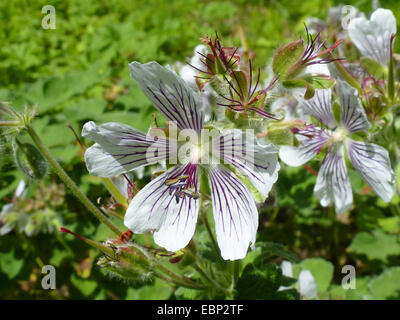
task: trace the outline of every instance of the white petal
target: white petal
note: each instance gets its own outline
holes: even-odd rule
[[[243,183],[231,172],[221,166],[210,168],[209,180],[211,188],[214,218],[218,244],[220,248],[222,258],[226,260],[235,260],[245,258],[250,243],[253,247],[256,239],[256,233],[258,226],[258,214],[254,199],[249,191]]]
[[[190,61],[190,65],[187,64],[180,69],[179,73],[183,80],[184,80],[194,88],[197,88],[196,79],[195,77],[198,75],[198,71],[195,68],[202,70],[205,70],[205,66],[202,61],[202,55],[200,54],[206,55],[207,53],[207,48],[205,45],[201,44],[197,46],[196,46],[194,50],[193,55]]]
[[[388,202],[393,198],[395,187],[395,176],[391,166],[389,155],[387,150],[376,144],[353,141],[349,139],[347,143],[348,153],[350,160],[355,168],[363,179],[384,201]]]
[[[287,277],[291,277],[293,276],[292,263],[288,261],[284,260],[283,262],[282,260],[281,266],[282,274]]]
[[[332,90],[330,89],[322,89],[316,90],[313,98],[306,100],[304,98],[304,94],[299,94],[299,92],[295,93],[295,97],[298,101],[303,107],[306,112],[307,113],[312,115],[325,124],[330,128],[336,127],[336,123],[333,116],[331,98],[332,94]]]
[[[340,99],[341,117],[341,121],[344,126],[349,132],[353,133],[359,131],[364,131],[370,129],[371,125],[369,122],[366,114],[364,108],[359,100],[357,90],[351,86],[346,82],[341,80],[337,80],[338,90],[339,95]]]
[[[26,184],[24,180],[21,180],[18,185],[15,191],[15,197],[19,198],[23,198],[26,193]]]
[[[299,287],[300,291],[300,295],[308,299],[311,299],[317,296],[317,286],[314,278],[309,270],[304,270],[300,272],[298,280]]]
[[[267,197],[273,185],[277,180],[280,167],[277,156],[278,150],[273,144],[264,145],[260,145],[252,132],[244,132],[238,129],[224,131],[222,135],[214,140],[214,145],[223,160],[237,168],[248,177],[251,182],[264,197]]]
[[[319,199],[322,206],[327,206],[334,201],[336,213],[342,213],[350,209],[353,201],[353,196],[351,187],[344,158],[344,148],[342,144],[338,145],[336,144],[327,153],[319,171],[314,191],[315,195]]]
[[[284,260],[281,264],[282,275],[288,277],[293,277],[293,273],[292,266],[291,262]],[[280,286],[278,290],[278,291],[287,290],[285,289],[290,289],[290,286]]]
[[[287,146],[281,146],[279,152],[279,156],[283,162],[290,166],[298,166],[302,165],[310,160],[321,151],[330,137],[328,133],[317,127],[313,126],[309,126],[304,129],[299,131],[296,137],[299,142],[299,147]]]
[[[107,123],[97,126],[94,122],[90,121],[85,124],[82,131],[82,136],[86,137],[95,141],[96,143],[87,149],[85,153],[85,160],[89,173],[96,176],[107,177],[112,177],[125,173],[142,166],[159,162],[167,158],[170,150],[176,148],[175,144],[162,138],[158,138],[147,135],[126,125],[118,123]]]
[[[13,211],[14,207],[14,204],[12,203],[8,203],[10,204],[5,204],[2,208],[0,212],[0,219],[4,219],[9,213]]]
[[[182,79],[173,71],[163,67],[154,61],[145,64],[141,64],[137,62],[133,62],[129,64],[131,75],[136,81],[148,98],[159,111],[163,113],[165,117],[172,121],[176,122],[179,129],[192,129],[200,132],[203,125],[204,114],[201,99],[197,93]]]
[[[383,9],[376,9],[371,16],[370,20],[368,20],[363,17],[352,19],[349,25],[348,30],[350,38],[363,55],[373,59],[385,66],[387,65],[390,55],[390,39],[392,34],[396,34],[396,20],[391,10]]]
[[[169,192],[170,187],[165,184],[165,180],[184,174],[184,167],[174,167],[167,172],[153,180],[142,189],[135,196],[130,203],[124,219],[124,225],[134,233],[142,233],[155,230],[154,239],[156,243],[170,251],[176,251],[185,247],[191,239],[194,233],[198,215],[199,205],[199,200],[187,197],[183,197],[177,202],[175,196]],[[198,180],[196,176],[196,187],[198,191]]]

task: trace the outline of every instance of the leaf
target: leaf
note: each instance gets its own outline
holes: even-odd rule
[[[314,97],[315,93],[315,89],[312,85],[308,84],[307,84],[305,93],[304,94],[304,99],[307,100],[308,100]]]
[[[139,288],[128,288],[127,291],[126,299],[131,300],[165,300],[169,299],[173,292],[173,288],[169,285],[161,280],[157,279],[153,283],[144,285]],[[190,291],[194,291],[195,294],[198,291],[194,290],[188,289]],[[180,287],[177,291],[181,289]]]
[[[317,286],[317,291],[321,294],[326,292],[332,280],[333,276],[334,267],[332,263],[321,258],[309,258],[301,262],[301,266],[302,270],[309,270],[313,276],[316,282]]]
[[[310,77],[306,79],[308,83],[314,87],[316,89],[326,89],[330,88],[335,84],[335,80],[332,78],[326,75],[316,75],[312,74],[314,75],[310,75]]]
[[[277,291],[281,284],[282,273],[281,269],[277,267],[273,264],[269,264],[265,265],[262,269],[256,269],[254,265],[251,264],[247,265],[239,279],[236,289],[237,291],[236,295],[236,299],[240,299],[249,300],[253,299],[257,300],[268,299],[273,299],[276,295]]]
[[[398,233],[400,230],[400,217],[396,216],[395,217],[391,217],[378,219],[378,223],[381,228],[386,232],[391,233]]]
[[[388,262],[388,257],[394,255],[400,255],[400,244],[397,235],[390,235],[385,233],[380,229],[375,229],[372,233],[364,232],[358,233],[354,238],[351,244],[348,248],[350,252],[357,254],[364,255],[370,260],[379,260],[383,262]]]
[[[24,259],[16,258],[15,255],[15,250],[13,249],[7,252],[1,252],[0,255],[0,270],[7,275],[7,276],[10,280],[16,277],[22,268],[24,263]]]
[[[289,251],[285,249],[284,245],[278,243],[270,242],[262,242],[264,243],[260,243],[260,247],[262,248],[263,252],[267,252],[273,256],[277,256],[294,263],[296,263],[300,262],[300,260],[296,254]]]
[[[70,279],[72,283],[83,295],[87,297],[94,293],[94,292],[98,286],[96,281],[95,280],[87,279],[83,279],[79,277],[75,274],[72,274],[70,278]]]
[[[374,299],[384,300],[385,299],[400,299],[400,267],[393,267],[386,270],[380,275],[372,279],[369,284],[369,288],[372,294]]]

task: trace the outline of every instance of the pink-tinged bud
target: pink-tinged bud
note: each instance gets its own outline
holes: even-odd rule
[[[251,60],[249,60],[249,73],[242,71],[232,71],[228,77],[224,75],[224,78],[229,87],[229,96],[219,93],[220,97],[224,99],[224,103],[217,103],[218,105],[226,107],[233,111],[247,114],[250,113],[256,113],[267,118],[275,119],[274,115],[264,110],[264,107],[267,93],[274,86],[278,79],[278,78],[273,79],[268,87],[263,90],[257,90],[260,79],[260,72],[259,68],[255,83],[253,77],[253,73]],[[229,111],[227,116],[229,117]]]
[[[216,76],[229,74],[234,70],[238,69],[240,62],[240,56],[238,53],[238,49],[233,47],[223,47],[217,35],[214,39],[208,36],[201,38],[201,41],[209,47],[210,51],[207,55],[200,52],[196,52],[201,56],[200,61],[203,65],[201,68],[188,64],[192,67],[197,71],[198,71],[198,75],[196,77],[196,83],[201,91],[205,85],[205,84],[213,80]]]

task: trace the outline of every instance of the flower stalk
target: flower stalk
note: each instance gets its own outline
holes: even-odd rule
[[[102,222],[108,226],[114,233],[118,235],[123,232],[117,227],[95,206],[79,188],[75,183],[64,170],[51,154],[39,137],[36,132],[31,125],[27,125],[26,129],[28,133],[39,150],[52,167],[55,172],[59,177],[88,210]]]

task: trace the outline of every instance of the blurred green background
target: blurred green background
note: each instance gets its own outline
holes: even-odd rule
[[[248,46],[255,54],[255,64],[264,69],[276,48],[303,33],[305,23],[310,16],[326,19],[329,8],[344,2],[329,0],[200,1],[196,0],[96,1],[46,1],[10,0],[0,2],[0,101],[8,101],[19,110],[25,105],[39,104],[39,115],[35,122],[35,127],[46,144],[68,172],[93,201],[106,195],[105,189],[96,178],[88,176],[82,158],[82,153],[72,133],[67,127],[67,122],[79,133],[84,122],[91,119],[98,122],[119,121],[145,131],[151,123],[154,109],[129,75],[128,63],[134,60],[144,62],[155,60],[162,64],[184,62],[190,57],[201,36],[218,32],[226,46],[243,45],[240,30],[242,29]],[[286,168],[281,174],[277,189],[279,210],[265,212],[261,217],[260,238],[281,243],[299,255],[309,269],[316,271],[322,268],[326,271],[316,276],[321,298],[346,299],[366,297],[385,298],[399,298],[400,286],[400,268],[399,217],[393,211],[393,205],[384,204],[371,194],[362,196],[362,184],[355,179],[357,208],[350,217],[338,219],[327,209],[321,208],[311,192],[316,178],[302,169]],[[57,178],[51,172],[43,182],[30,182],[27,199],[16,204],[18,225],[13,231],[0,237],[0,298],[127,299],[157,299],[180,298],[170,287],[160,282],[132,285],[104,276],[94,264],[98,253],[74,239],[57,231],[62,225],[80,234],[96,240],[105,240],[111,234],[85,211],[70,193],[62,188]],[[12,200],[14,190],[23,177],[13,163],[9,146],[0,139],[0,208]],[[345,292],[340,288],[341,266],[347,263],[356,265],[360,271],[357,290]],[[40,284],[42,265],[51,264],[57,267],[57,290],[44,291]],[[56,30],[46,30],[41,27],[42,6],[52,4],[56,10]],[[356,7],[368,14],[372,11],[372,0],[345,2]],[[380,1],[381,6],[392,9],[399,22],[400,5],[398,1]]]

